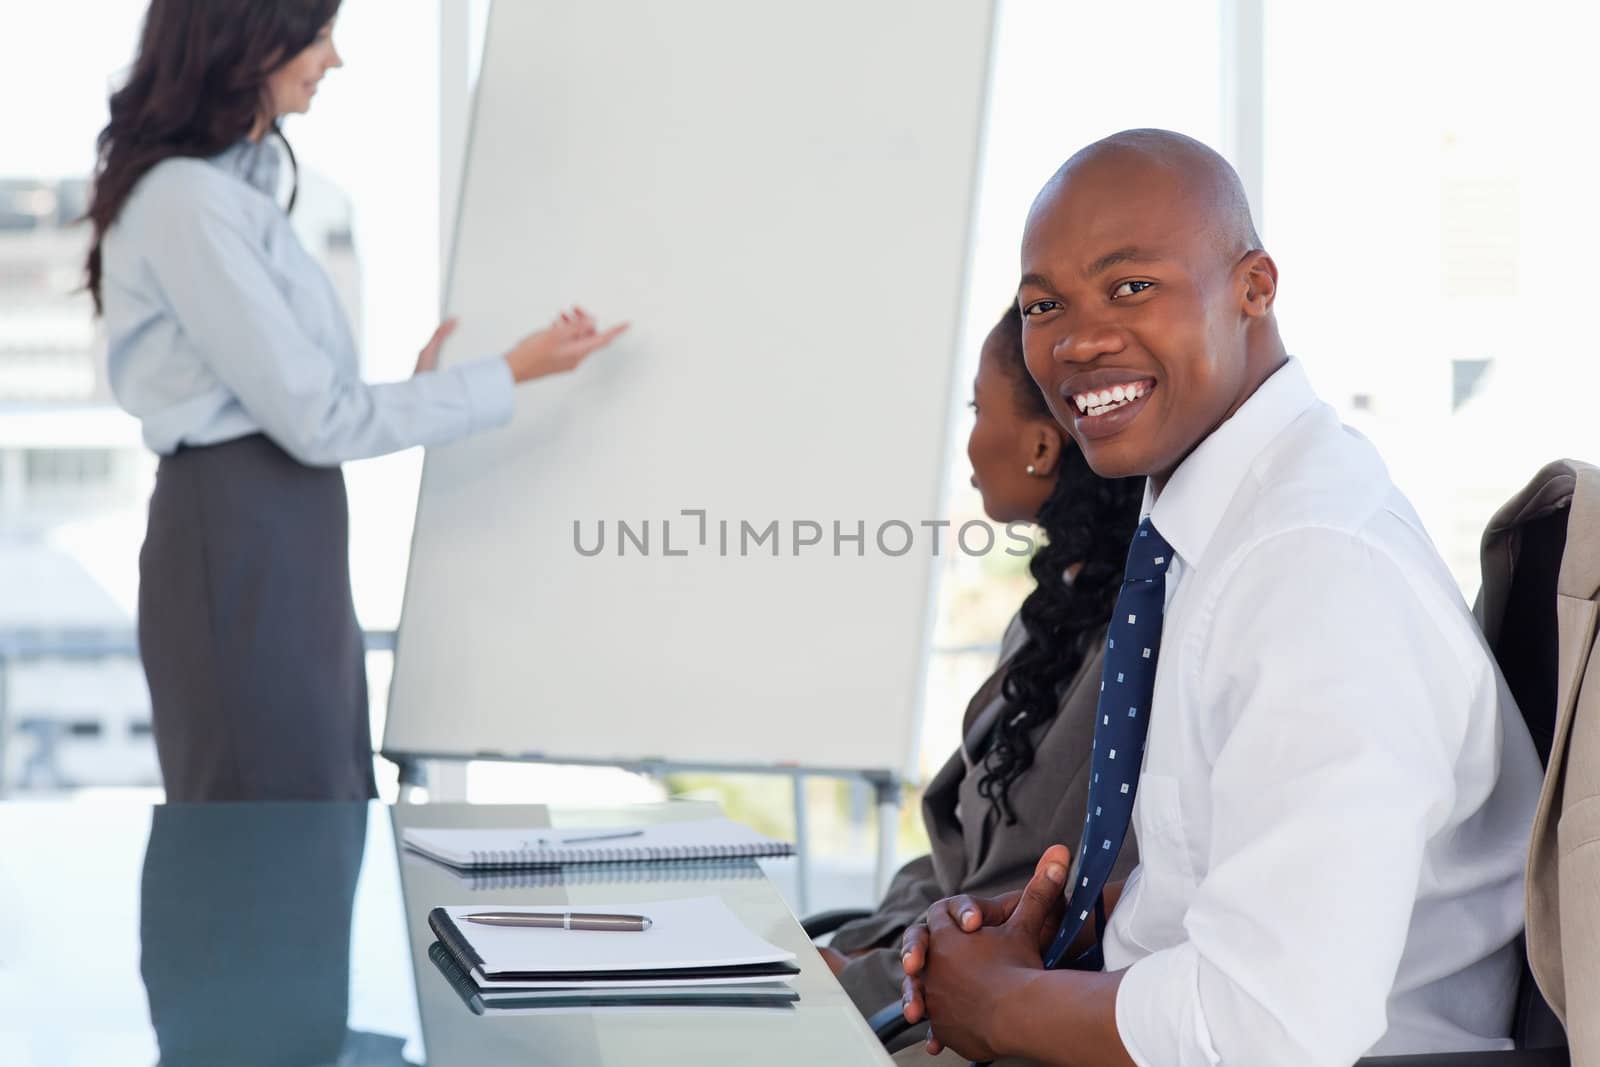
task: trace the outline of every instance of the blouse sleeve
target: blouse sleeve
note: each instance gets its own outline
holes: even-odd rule
[[[249,220],[224,184],[196,169],[189,169],[195,180],[167,180],[149,190],[148,214],[162,221],[162,232],[147,244],[146,259],[157,286],[177,324],[212,370],[269,437],[304,464],[328,466],[416,446],[439,444],[508,422],[513,414],[513,380],[505,360],[496,357],[391,383],[369,384],[341,372],[335,359],[305,334],[269,270],[263,250],[249,232]]]

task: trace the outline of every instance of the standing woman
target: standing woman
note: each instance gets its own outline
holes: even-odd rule
[[[348,512],[340,462],[453,440],[506,423],[513,413],[513,384],[572,368],[622,330],[601,331],[578,309],[498,356],[436,372],[438,353],[453,324],[443,324],[419,355],[415,377],[375,386],[361,382],[355,345],[329,279],[298,242],[277,195],[281,115],[307,112],[321,77],[341,63],[331,37],[339,0],[151,0],[132,74],[110,100],[88,216],[94,229],[86,280],[108,330],[110,383],[119,403],[142,421],[144,441],[161,456],[140,563],[139,636],[163,777],[169,801],[357,799],[375,796],[362,636],[355,618],[348,568]]]

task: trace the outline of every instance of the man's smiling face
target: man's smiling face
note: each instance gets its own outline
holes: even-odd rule
[[[1249,365],[1248,325],[1269,311],[1275,267],[1255,246],[1246,208],[1240,233],[1238,206],[1208,169],[1209,160],[1168,159],[1102,142],[1076,157],[1043,191],[1031,211],[1024,237],[1018,303],[1023,315],[1026,362],[1057,417],[1080,444],[1091,466],[1102,476],[1152,475],[1160,485],[1191,451],[1245,401],[1263,376]],[[1264,282],[1268,290],[1263,309],[1258,291]]]

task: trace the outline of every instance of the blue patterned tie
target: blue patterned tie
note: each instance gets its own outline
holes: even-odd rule
[[[1094,735],[1087,816],[1062,925],[1044,960],[1047,968],[1055,968],[1093,911],[1103,926],[1102,894],[1129,828],[1145,746],[1159,651],[1165,596],[1165,578],[1173,551],[1147,518],[1141,522],[1130,548],[1123,583],[1107,633],[1107,645]],[[1077,969],[1101,969],[1103,964],[1098,945],[1067,966]]]

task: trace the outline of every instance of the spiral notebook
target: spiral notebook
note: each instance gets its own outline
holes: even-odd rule
[[[455,868],[465,870],[543,867],[581,864],[750,859],[793,855],[793,846],[723,817],[631,827],[602,829],[457,829],[405,828],[403,837],[406,847]]]
[[[638,883],[708,882],[732,880],[764,879],[766,874],[754,859],[733,859],[661,861],[650,863],[601,863],[537,867],[460,869],[419,854],[415,862],[433,864],[454,877],[466,889],[474,891]]]

